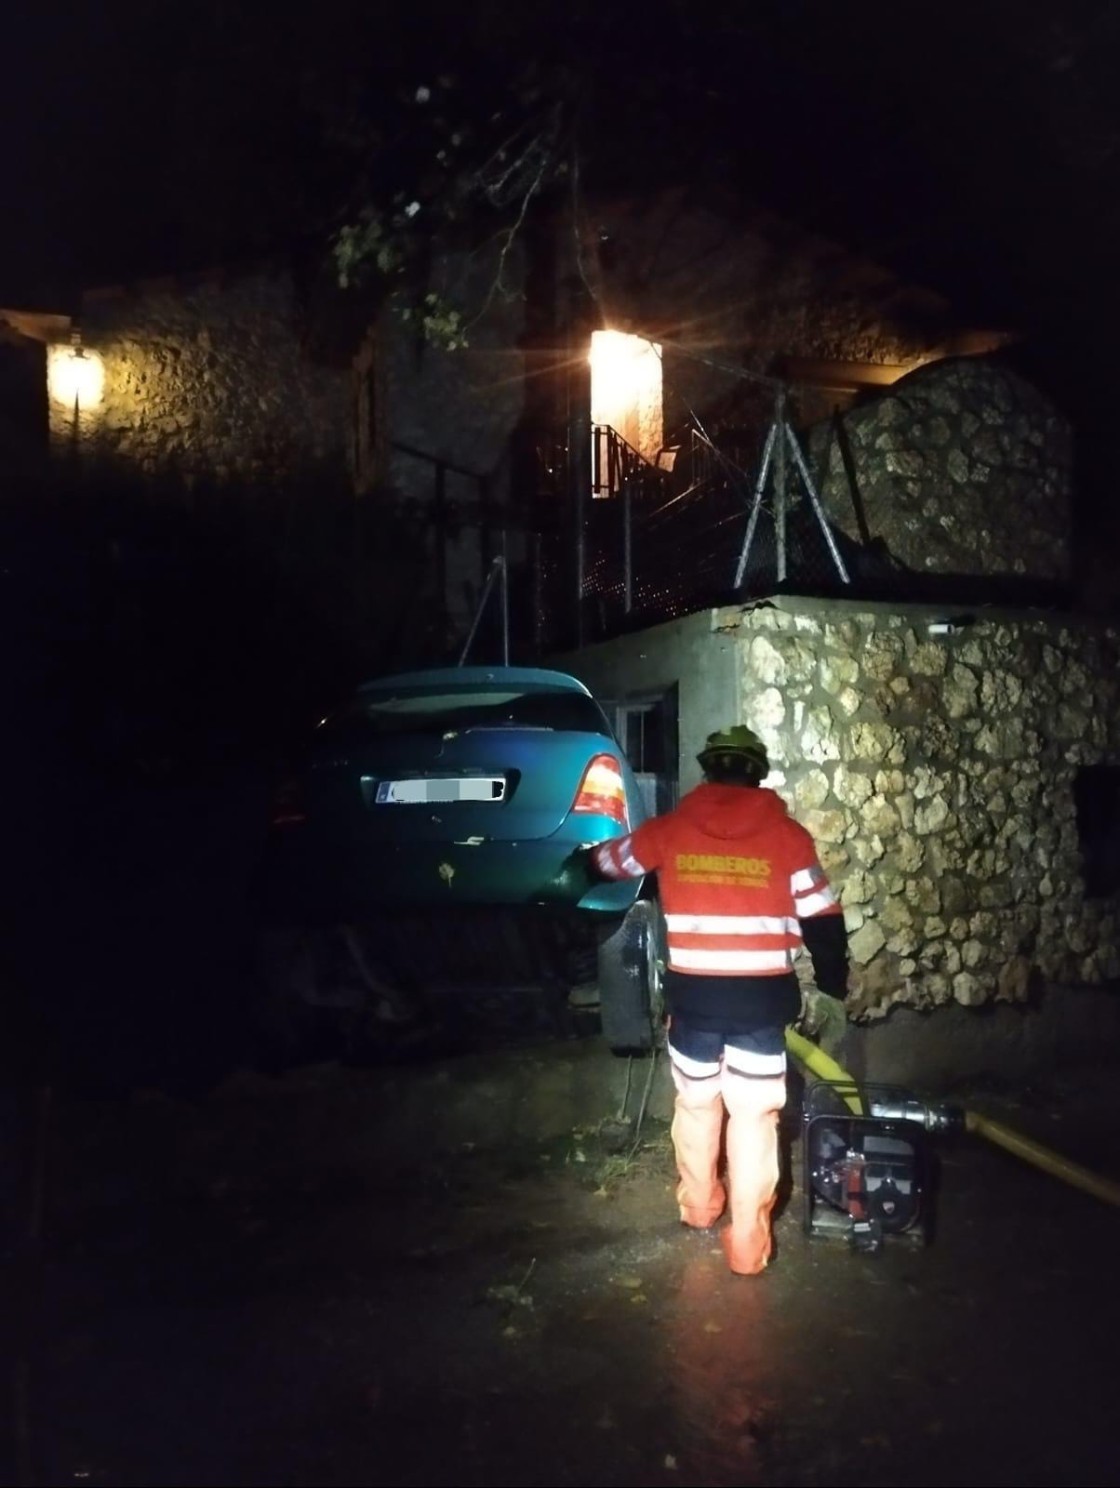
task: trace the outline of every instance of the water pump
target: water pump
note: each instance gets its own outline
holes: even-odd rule
[[[951,1106],[931,1106],[898,1086],[819,1080],[807,1086],[803,1107],[805,1227],[807,1235],[846,1239],[857,1250],[875,1253],[889,1235],[922,1245],[930,1239],[932,1212],[932,1164],[929,1135],[964,1129],[964,1113]]]

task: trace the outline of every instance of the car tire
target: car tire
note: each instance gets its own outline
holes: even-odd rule
[[[661,1022],[661,966],[663,954],[662,918],[657,904],[650,900],[640,900],[634,904],[618,924],[599,944],[598,963],[602,1033],[612,1052],[620,1056],[648,1053],[657,1045]]]

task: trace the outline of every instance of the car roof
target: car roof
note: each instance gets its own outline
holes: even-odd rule
[[[404,687],[485,684],[507,684],[513,686],[529,686],[576,692],[591,697],[589,689],[575,677],[558,671],[540,668],[493,666],[463,666],[444,668],[435,668],[397,674],[372,680],[360,685],[357,690],[361,693]]]

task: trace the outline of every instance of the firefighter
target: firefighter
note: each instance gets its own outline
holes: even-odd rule
[[[730,1222],[720,1236],[732,1272],[749,1276],[765,1270],[772,1251],[771,1217],[779,1176],[778,1119],[786,1099],[785,1027],[799,1015],[801,994],[792,963],[803,942],[810,954],[819,991],[842,1002],[847,993],[848,959],[844,921],[807,831],[791,819],[778,794],[760,785],[770,769],[764,743],[746,726],[737,724],[709,736],[699,760],[705,779],[670,812],[646,822],[631,834],[585,850],[591,873],[612,880],[656,873],[669,942],[665,992],[669,1016],[668,1048],[676,1094],[672,1136],[679,1176],[677,1195],[682,1223],[701,1230],[715,1225],[727,1207],[728,1195],[719,1170],[725,1113]]]

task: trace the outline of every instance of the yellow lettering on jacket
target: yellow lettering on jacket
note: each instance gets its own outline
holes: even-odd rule
[[[675,864],[678,880],[683,883],[717,884],[741,887],[769,888],[772,872],[771,861],[763,858],[718,854],[681,853],[676,855]]]

